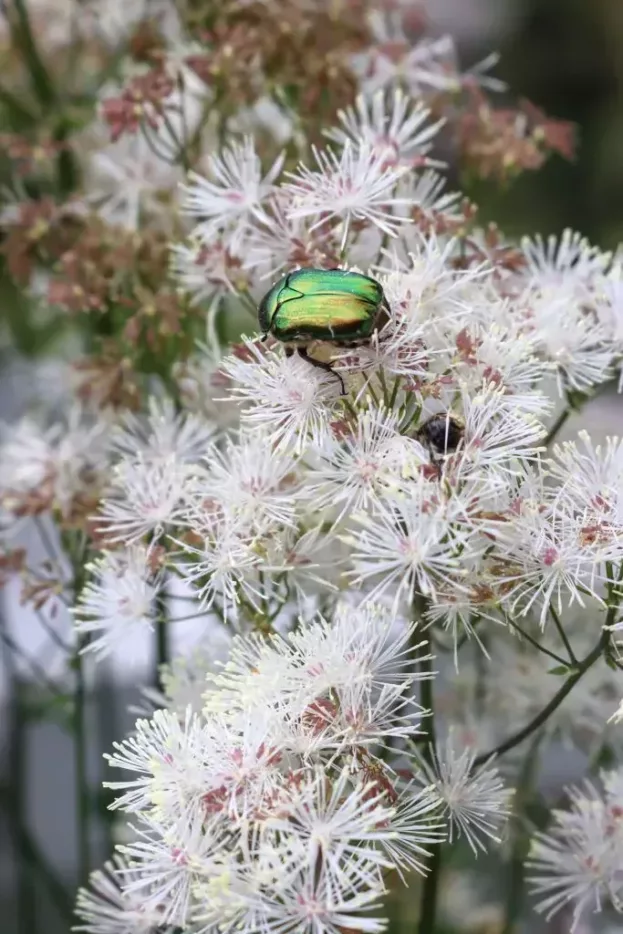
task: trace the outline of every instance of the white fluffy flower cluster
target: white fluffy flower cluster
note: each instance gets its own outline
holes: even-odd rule
[[[136,732],[107,758],[113,767],[131,772],[131,778],[109,785],[123,792],[114,805],[132,815],[137,839],[120,847],[121,857],[106,876],[96,873],[93,892],[80,894],[78,909],[88,931],[98,930],[98,920],[106,916],[131,926],[140,918],[149,925],[176,925],[188,931],[299,931],[382,930],[384,919],[370,914],[385,893],[388,871],[422,870],[428,846],[437,844],[449,832],[465,833],[473,846],[495,833],[507,811],[508,792],[492,768],[473,770],[473,758],[449,744],[440,761],[421,768],[418,756],[405,757],[400,778],[382,759],[393,743],[417,738],[424,711],[413,695],[414,684],[433,676],[426,666],[425,643],[414,644],[414,626],[402,625],[380,607],[360,611],[345,605],[336,610],[332,625],[321,619],[284,636],[238,638],[223,669],[209,677],[201,713],[189,709],[181,719],[166,708],[137,723]]]
[[[102,414],[90,428],[53,425],[45,435],[23,422],[3,442],[0,505],[10,520],[48,510],[84,522],[88,510],[91,558],[73,614],[81,650],[104,655],[131,630],[175,624],[173,583],[182,585],[189,615],[233,642],[221,667],[200,650],[191,666],[173,665],[165,672],[162,706],[109,759],[132,774],[115,806],[134,821],[134,836],[78,902],[83,929],[94,934],[135,934],[180,927],[194,934],[336,934],[383,929],[378,907],[391,871],[426,870],[430,848],[460,840],[475,853],[499,842],[511,795],[493,762],[541,730],[597,754],[620,695],[623,557],[623,443],[615,437],[596,445],[587,434],[557,446],[555,409],[564,415],[623,371],[623,264],[572,233],[510,245],[477,226],[475,213],[446,184],[431,150],[439,127],[418,95],[423,88],[451,91],[461,82],[451,43],[426,40],[404,51],[386,16],[387,34],[360,60],[363,94],[297,167],[275,152],[264,164],[253,136],[231,137],[197,164],[175,196],[181,166],[162,163],[162,178],[139,169],[154,156],[143,137],[121,137],[112,147],[130,147],[124,156],[103,152],[87,167],[98,176],[128,173],[118,203],[92,182],[90,200],[130,229],[153,210],[171,236],[171,272],[181,292],[207,312],[209,345],[175,368],[143,414]],[[619,829],[613,814],[621,778],[605,776],[606,798],[579,791],[553,832],[536,837],[534,865],[550,911],[573,901],[578,913],[593,897],[621,909]],[[330,320],[298,349],[258,332],[257,303],[278,278],[301,268],[361,273],[377,281],[385,300],[365,341],[355,325],[347,343],[335,342]],[[213,339],[229,310],[253,313],[249,336],[225,351]],[[191,77],[178,62],[175,85],[192,111],[177,113],[189,133],[209,98],[194,99]],[[417,635],[424,625],[439,671]]]
[[[550,916],[566,905],[573,906],[573,918],[571,931],[575,931],[583,913],[601,911],[604,905],[611,904],[620,912],[623,901],[623,770],[618,769],[601,773],[602,790],[587,782],[583,787],[569,789],[569,809],[557,809],[552,812],[553,826],[546,832],[537,834],[533,841],[530,863],[534,892],[542,896],[539,907]]]

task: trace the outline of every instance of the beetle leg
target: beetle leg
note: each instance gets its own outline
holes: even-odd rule
[[[334,370],[330,363],[318,360],[308,354],[306,347],[298,347],[298,355],[304,359],[312,365],[318,368],[333,374],[339,381],[341,386],[341,395],[345,396],[347,394],[345,388],[344,380],[340,374]]]

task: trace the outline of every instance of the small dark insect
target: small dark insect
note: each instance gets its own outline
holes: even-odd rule
[[[417,434],[420,440],[430,448],[433,454],[443,455],[455,452],[464,437],[464,427],[456,418],[446,414],[438,414],[433,416],[422,425]]]

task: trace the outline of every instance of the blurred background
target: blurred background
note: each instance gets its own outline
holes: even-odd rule
[[[578,134],[577,157],[571,163],[553,157],[540,172],[526,173],[506,188],[469,182],[468,193],[509,234],[560,232],[565,226],[577,229],[602,248],[616,248],[623,234],[623,0],[456,0],[428,0],[426,6],[433,33],[454,35],[465,67],[498,49],[502,58],[494,73],[508,84],[513,100],[525,96],[552,115],[575,122]],[[76,863],[70,740],[54,723],[34,724],[27,734],[13,728],[25,711],[15,711],[14,678],[38,680],[39,671],[28,665],[15,667],[15,655],[4,648],[0,681],[2,758],[0,764],[0,787],[5,805],[0,820],[0,931],[4,934],[64,934],[68,925],[62,918],[75,880]],[[96,689],[102,694],[88,724],[92,743],[91,779],[95,797],[104,772],[101,755],[134,721],[127,708],[139,702],[137,685],[145,681],[152,668],[151,645],[133,647],[144,659],[144,667],[127,667],[124,656],[116,659]],[[442,934],[463,930],[468,917],[473,932],[503,934],[494,891],[478,893],[465,876],[448,879]],[[34,615],[20,608],[17,588],[2,591],[1,611],[20,643],[29,647],[40,667],[53,674],[56,648]],[[12,419],[28,397],[53,390],[53,383],[36,385],[22,376],[20,366],[6,356],[0,379],[0,419]],[[621,398],[613,395],[593,404],[592,420],[602,433],[622,426]],[[414,929],[413,898],[407,891],[394,907],[394,934]],[[28,869],[18,873],[13,855],[17,846],[27,853]],[[106,822],[96,841],[102,860],[106,853]],[[565,759],[557,765],[573,778],[573,762]],[[193,639],[192,627],[177,634],[180,642]],[[14,820],[17,810],[28,816],[26,823]],[[533,919],[524,932],[541,930]],[[37,706],[35,691],[27,702]],[[102,794],[101,811],[105,814],[106,798]],[[95,710],[106,712],[96,719]]]
[[[526,97],[554,116],[572,121],[577,125],[578,149],[574,162],[552,159],[537,173],[524,173],[509,189],[493,192],[491,186],[474,187],[470,193],[508,233],[557,232],[566,227],[577,229],[603,248],[616,248],[622,238],[623,226],[623,22],[623,4],[616,0],[466,0],[428,0],[431,20],[456,36],[466,62],[477,59],[492,49],[499,50],[501,58],[495,74],[507,82],[512,97]]]

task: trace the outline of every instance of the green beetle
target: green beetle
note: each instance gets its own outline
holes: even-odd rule
[[[290,355],[296,351],[313,365],[331,372],[340,380],[343,395],[346,391],[341,376],[335,372],[329,363],[317,360],[307,354],[307,346],[316,341],[352,346],[366,342],[387,319],[389,310],[381,285],[373,279],[362,274],[338,269],[303,268],[289,273],[274,285],[264,297],[259,306],[259,323],[265,340],[269,334],[286,345],[286,352]]]

